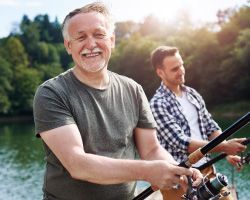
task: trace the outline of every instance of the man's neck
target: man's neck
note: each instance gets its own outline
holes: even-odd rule
[[[182,95],[182,89],[181,85],[173,85],[165,84],[165,86],[173,92],[176,96],[181,97]]]
[[[177,89],[174,91],[173,91],[176,96],[178,97],[182,97],[183,93],[183,92],[180,86],[179,85],[178,89]]]
[[[77,79],[81,82],[91,87],[98,89],[103,89],[107,88],[108,85],[110,80],[109,81],[109,77],[108,73],[107,68],[102,69],[101,71],[95,72],[88,72],[78,69],[80,68],[74,67],[73,70],[73,72]]]

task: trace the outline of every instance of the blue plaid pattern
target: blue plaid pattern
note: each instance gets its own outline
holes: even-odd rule
[[[161,144],[174,158],[176,161],[180,162],[187,158],[188,154],[188,146],[190,142],[191,137],[190,128],[186,119],[182,112],[182,108],[176,98],[174,93],[167,88],[162,82],[160,86],[157,90],[150,102],[151,109],[158,126],[157,129],[157,136]],[[217,123],[212,119],[211,114],[207,111],[204,100],[198,92],[192,88],[186,86],[182,86],[184,91],[186,91],[188,100],[196,107],[198,114],[198,122],[202,137],[204,140],[208,140],[208,137],[215,131],[220,129]]]

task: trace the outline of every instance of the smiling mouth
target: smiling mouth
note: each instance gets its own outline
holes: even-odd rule
[[[87,58],[90,58],[95,57],[101,55],[101,52],[96,52],[94,53],[84,53],[81,55]]]

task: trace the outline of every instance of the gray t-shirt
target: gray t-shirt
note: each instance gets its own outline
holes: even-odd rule
[[[133,136],[133,131],[135,127],[146,128],[155,128],[156,124],[153,117],[146,97],[141,86],[131,79],[114,73],[109,71],[110,81],[107,89],[101,90],[90,87],[80,82],[74,75],[71,69],[56,77],[47,81],[38,88],[34,100],[34,115],[36,134],[39,138],[39,133],[65,125],[70,124],[76,124],[80,131],[85,152],[114,158],[131,159],[136,159],[136,149]],[[73,179],[69,174],[46,144],[44,144],[47,162],[43,189],[45,195],[52,199],[83,200],[102,199],[127,200],[133,197],[135,182],[121,184],[107,185],[102,185]]]

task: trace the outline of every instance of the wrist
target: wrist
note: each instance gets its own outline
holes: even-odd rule
[[[153,164],[152,166],[152,161],[143,161],[143,163],[141,167],[140,166],[140,171],[138,179],[141,180],[149,182],[150,178],[150,175],[149,175],[152,170]]]
[[[216,150],[219,152],[224,152],[227,144],[227,141],[224,141],[218,145]]]

